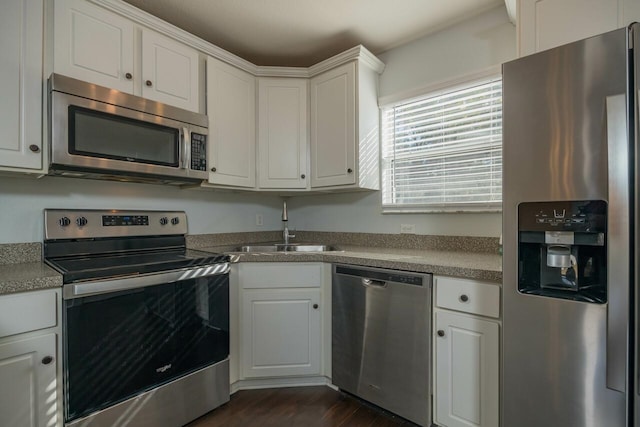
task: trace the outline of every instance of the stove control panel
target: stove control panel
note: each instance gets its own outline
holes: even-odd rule
[[[131,211],[109,210],[76,210],[46,209],[44,213],[45,219],[45,240],[89,238],[142,236],[159,235],[183,235],[187,233],[187,226],[186,213],[179,211]]]

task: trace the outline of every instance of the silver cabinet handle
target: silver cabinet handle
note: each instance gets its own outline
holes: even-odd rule
[[[629,212],[630,204],[628,192],[628,143],[625,94],[606,97],[606,115],[609,185],[608,189],[609,197],[607,224],[608,238],[607,278],[608,288],[606,355],[606,384],[609,389],[626,392],[626,378],[627,336],[629,320],[628,308],[629,294],[630,249],[629,232]]]
[[[189,130],[185,127],[183,127],[181,132],[182,142],[180,149],[179,158],[179,164],[182,169],[188,169],[189,165],[189,156],[190,148],[189,150],[190,139],[190,135]]]

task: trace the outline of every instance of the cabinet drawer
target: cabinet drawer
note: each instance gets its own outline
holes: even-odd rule
[[[239,278],[242,289],[281,288],[294,288],[320,287],[322,282],[322,263],[241,263],[239,266]]]
[[[500,314],[500,286],[495,284],[465,279],[446,277],[435,277],[436,289],[436,306],[442,308],[490,317],[499,318]]]
[[[56,292],[51,290],[45,291],[29,292],[12,295],[0,296],[0,337],[3,337],[12,335],[56,326],[57,322],[56,311],[57,313]]]

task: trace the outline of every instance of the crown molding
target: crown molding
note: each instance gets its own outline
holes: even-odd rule
[[[379,74],[384,70],[384,64],[368,50],[363,45],[358,45],[348,50],[338,54],[310,67],[309,68],[309,76],[312,77],[319,74],[334,68],[345,63],[357,60],[371,68]]]
[[[198,50],[207,55],[212,56],[250,73],[255,75],[258,67],[251,63],[188,32],[120,0],[88,0],[91,2],[111,11],[119,14],[141,25],[177,40]]]
[[[140,25],[168,36],[203,53],[249,73],[257,77],[276,77],[309,78],[340,65],[352,61],[357,60],[380,74],[386,65],[362,45],[357,46],[323,61],[310,67],[292,67],[258,66],[163,20],[120,0],[87,0],[93,3],[129,19]]]

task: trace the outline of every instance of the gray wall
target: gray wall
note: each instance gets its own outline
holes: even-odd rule
[[[280,228],[281,198],[273,195],[264,195],[249,193],[226,193],[207,190],[183,190],[169,186],[112,182],[50,177],[40,179],[0,177],[0,243],[38,242],[43,240],[43,208],[95,209],[129,209],[184,210],[188,214],[189,232],[193,234],[271,230]],[[260,227],[256,226],[256,214],[263,214],[264,225]]]
[[[505,6],[500,6],[444,30],[386,52],[378,56],[387,65],[380,79],[380,96],[391,98],[409,93],[413,96],[434,86],[497,66],[516,57],[516,29],[509,21]],[[431,214],[382,214],[380,192],[293,197],[289,203],[291,207],[290,224],[300,229],[319,231],[339,231],[399,233],[400,224],[415,224],[416,234],[483,236],[495,237],[501,234],[501,213]]]
[[[501,231],[501,215],[493,213],[474,214],[460,213],[434,214],[381,214],[381,192],[364,192],[329,195],[313,195],[293,198],[288,201],[290,227],[303,230],[324,231],[382,233],[399,234],[401,224],[414,224],[416,234],[431,235],[473,236],[492,237],[500,236]]]
[[[48,208],[167,209],[187,211],[189,221],[189,230],[191,234],[271,230],[280,228],[281,199],[277,196],[247,192],[229,193],[207,190],[182,190],[168,186],[116,183],[110,182],[47,177],[43,179],[0,177],[0,243],[42,241],[42,209]],[[386,69],[380,80],[380,96],[391,96],[426,87],[446,80],[477,71],[515,57],[515,29],[509,22],[504,7],[498,7],[452,27],[391,50],[379,56],[386,64]],[[289,199],[291,226],[299,229],[323,231],[347,231],[393,233],[399,232],[400,224],[415,224],[417,234],[496,236],[500,234],[501,218],[499,214],[381,214],[380,192],[301,196]],[[255,225],[255,214],[263,214],[264,224],[261,228]]]

